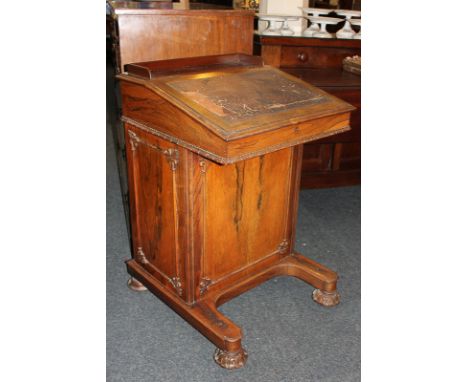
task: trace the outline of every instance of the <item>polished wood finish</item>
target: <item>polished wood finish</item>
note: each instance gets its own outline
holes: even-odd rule
[[[190,4],[190,9],[171,9],[173,4],[169,1],[145,2],[109,2],[112,24],[110,25],[111,35],[109,42],[112,52],[109,56],[113,66],[114,75],[122,72],[126,64],[147,61],[173,59],[195,56],[242,53],[252,54],[253,44],[253,12],[247,11],[206,9],[213,6],[207,4]],[[121,120],[121,97],[120,92],[114,81],[108,81],[109,85],[107,90],[108,110],[116,147],[122,194],[127,221],[129,227],[128,194],[128,179],[126,167],[126,154],[124,129]]]
[[[255,36],[255,51],[261,55],[265,63],[279,68],[352,104],[357,109],[351,113],[351,131],[306,144],[304,148],[304,154],[301,187],[306,188],[330,187],[354,185],[360,183],[360,167],[361,163],[360,146],[361,127],[360,106],[360,77],[354,74],[342,71],[342,60],[349,56],[360,55],[360,40],[330,39],[323,39],[290,37]]]
[[[242,368],[248,358],[241,344],[243,330],[217,310],[218,306],[273,277],[286,275],[296,277],[318,289],[313,299],[326,307],[339,303],[336,273],[296,252],[294,246],[303,143],[347,129],[352,106],[276,69],[262,66],[255,58],[233,56],[195,59],[191,68],[184,59],[155,63],[136,63],[134,74],[120,74],[129,176],[133,258],[127,262],[128,273],[132,276],[131,286],[137,281],[161,299],[217,346],[213,360],[226,369]],[[289,91],[274,92],[268,76],[273,77]],[[299,97],[291,98],[291,85]],[[241,99],[245,107],[237,108]]]
[[[166,59],[220,54],[239,53],[251,54],[253,47],[253,12],[240,10],[182,9],[139,9],[115,7],[114,13],[117,20],[118,36],[118,51],[120,71],[123,71],[125,65],[131,63]]]
[[[242,54],[229,54],[225,55],[203,56],[192,58],[180,58],[178,59],[127,64],[124,71],[134,76],[141,77],[145,79],[151,79],[165,75],[206,71],[210,69],[215,69],[219,65],[226,67],[247,67],[251,66],[253,67],[261,65],[263,61],[261,57]]]

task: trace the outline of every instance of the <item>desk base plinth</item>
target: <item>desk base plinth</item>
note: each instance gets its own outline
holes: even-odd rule
[[[247,359],[247,352],[242,348],[241,341],[243,336],[241,328],[217,310],[218,306],[262,283],[274,277],[281,276],[293,276],[307,283],[316,288],[313,294],[314,301],[324,306],[333,306],[339,303],[339,295],[336,290],[337,274],[320,264],[298,253],[294,253],[282,257],[272,265],[267,268],[245,277],[221,289],[208,290],[205,294],[192,305],[188,304],[173,291],[169,289],[148,272],[143,264],[134,259],[127,261],[127,268],[129,273],[136,282],[140,283],[163,301],[214,344],[217,348],[214,357],[216,363],[227,369],[235,369],[243,367]]]

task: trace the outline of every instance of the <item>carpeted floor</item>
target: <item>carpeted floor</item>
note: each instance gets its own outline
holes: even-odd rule
[[[296,248],[305,255],[337,271],[340,275],[339,288],[342,298],[341,304],[333,308],[324,308],[311,301],[311,286],[293,278],[275,278],[223,305],[220,310],[242,327],[245,336],[243,343],[249,354],[248,362],[243,369],[232,371],[225,370],[216,365],[211,357],[216,347],[152,294],[132,292],[126,285],[127,278],[124,261],[130,258],[130,253],[111,133],[108,128],[107,147],[107,380],[115,382],[204,382],[217,381],[275,382],[292,381],[348,382],[360,380],[360,187],[301,191]]]

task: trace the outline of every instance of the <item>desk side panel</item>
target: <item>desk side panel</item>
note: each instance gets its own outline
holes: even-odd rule
[[[226,166],[210,163],[206,170],[205,209],[204,246],[202,266],[202,278],[214,284],[226,277],[270,256],[286,251],[288,244],[288,223],[290,219],[289,192],[291,184],[293,149],[288,148]]]
[[[133,248],[133,257],[149,272],[169,289],[181,297],[186,297],[186,288],[184,262],[184,255],[186,251],[188,229],[186,215],[187,208],[185,194],[187,183],[185,176],[186,158],[186,152],[182,152],[173,144],[153,136],[133,126],[125,124],[129,178],[129,188],[131,208]]]

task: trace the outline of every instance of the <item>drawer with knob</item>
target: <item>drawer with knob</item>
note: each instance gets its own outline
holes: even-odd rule
[[[286,46],[281,47],[281,56],[280,67],[307,67],[319,69],[330,68],[342,68],[342,61],[345,57],[356,54],[356,49],[347,48],[325,47]]]

